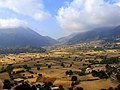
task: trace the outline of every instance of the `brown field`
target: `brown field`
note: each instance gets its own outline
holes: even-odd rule
[[[82,65],[85,64],[89,64],[88,60],[94,60],[96,55],[108,55],[108,57],[115,56],[120,56],[120,55],[119,51],[115,50],[109,50],[105,52],[101,51],[101,52],[96,51],[92,51],[84,52],[82,51],[76,52],[72,54],[71,52],[67,52],[61,51],[61,52],[53,50],[49,53],[32,53],[18,54],[2,55],[0,56],[0,60],[1,66],[5,66],[4,67],[8,64],[14,64],[12,65],[16,67],[14,70],[15,71],[19,71],[23,69],[24,70],[23,68],[18,68],[18,66],[27,65],[31,67],[31,71],[32,71],[37,74],[31,74],[28,72],[21,73],[21,75],[25,74],[26,77],[33,75],[33,78],[27,78],[26,81],[33,82],[31,83],[36,82],[36,80],[38,76],[38,74],[42,74],[44,78],[45,77],[51,77],[56,78],[56,81],[54,83],[54,85],[59,86],[59,85],[63,85],[63,87],[67,90],[67,88],[71,87],[71,77],[66,76],[65,73],[68,70],[76,71],[80,71],[80,70],[85,68],[86,67]],[[98,77],[94,77],[90,74],[83,76],[79,76],[75,74],[74,75],[78,77],[79,81],[80,80],[82,81],[77,85],[74,87],[83,87],[84,89],[85,90],[101,90],[99,89],[104,88],[106,89],[110,87],[116,87],[118,84],[118,82],[111,81],[110,79],[104,80],[106,79],[102,79],[90,81],[85,81],[88,79],[95,79]],[[102,70],[105,69],[105,65],[97,65],[99,66],[92,65],[94,71],[95,70],[102,69]],[[0,79],[5,80],[5,79],[9,79],[9,77],[7,73],[0,73]],[[39,64],[41,64],[41,70],[36,70],[38,69],[34,66],[39,60]],[[62,61],[65,64],[65,68],[64,68],[60,66],[60,65]],[[49,70],[47,66],[48,65],[52,65],[52,66]],[[101,61],[101,59],[99,58],[95,60]],[[70,64],[74,65],[71,67],[69,67]],[[74,58],[77,57],[77,59]]]
[[[116,87],[118,83],[114,82],[113,82],[109,79],[107,80],[98,80],[94,81],[82,82],[78,85],[76,86],[84,87],[85,90],[95,90],[106,89],[107,88],[108,89],[110,87],[114,87],[115,88]]]

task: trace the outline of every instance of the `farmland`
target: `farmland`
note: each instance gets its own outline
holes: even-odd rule
[[[120,53],[119,49],[112,49],[99,51],[88,49],[90,50],[79,50],[79,45],[75,45],[77,46],[70,46],[54,47],[46,52],[42,53],[26,53],[14,54],[0,55],[0,63],[1,67],[0,79],[3,81],[7,79],[14,80],[18,78],[22,78],[25,80],[24,81],[32,83],[32,84],[37,83],[44,83],[44,80],[38,79],[42,74],[42,76],[41,78],[53,79],[54,78],[55,80],[50,82],[54,83],[52,84],[59,87],[61,85],[63,86],[65,90],[69,90],[72,87],[73,87],[74,90],[76,90],[77,87],[81,87],[85,89],[83,90],[96,90],[107,89],[110,87],[116,88],[119,83],[119,82],[117,79],[109,77],[105,78],[102,78],[98,76],[94,76],[92,72],[92,71],[96,70],[97,71],[101,71],[101,70],[107,73],[106,65],[109,64],[109,66],[113,67],[118,67],[120,66],[119,61],[120,57]],[[76,76],[79,82],[73,86],[72,86],[72,82],[74,82],[70,79],[74,76]],[[7,70],[4,69],[11,65],[12,65],[13,68],[11,72],[12,78],[9,74]],[[111,60],[112,57],[112,60],[116,60],[116,62],[114,64]],[[46,49],[51,48],[49,47],[45,47]],[[69,75],[69,72],[71,72],[73,73]],[[105,61],[103,60],[107,60],[107,62]]]

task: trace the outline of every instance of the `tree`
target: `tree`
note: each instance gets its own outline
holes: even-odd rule
[[[23,83],[15,88],[15,90],[31,90],[30,87],[30,85],[26,82],[24,83]]]
[[[111,88],[108,88],[108,90],[114,90],[113,87],[109,87]]]
[[[117,73],[116,77],[119,82],[120,80],[120,74]]]
[[[65,67],[64,63],[61,63],[61,66],[64,67]]]
[[[85,90],[81,87],[78,87],[74,90]]]
[[[42,74],[38,74],[39,77],[42,77]]]
[[[7,71],[10,76],[12,71],[13,71],[13,67],[12,64],[10,64],[6,67],[6,71]]]
[[[69,71],[64,72],[67,74],[65,75],[69,75]]]
[[[72,64],[70,64],[70,67],[72,67]]]
[[[37,70],[40,70],[41,69],[40,66],[37,66]]]
[[[27,64],[23,65],[23,68],[27,69],[29,67],[26,65]]]
[[[48,68],[51,68],[51,65],[48,65]]]
[[[52,82],[48,82],[47,85],[47,86],[51,87],[49,86],[53,86],[53,83]]]
[[[73,71],[71,70],[67,71],[66,70],[66,75],[72,75],[73,73]]]
[[[11,80],[5,80],[4,83],[3,89],[9,89],[7,90],[11,89],[11,85],[12,85],[10,81]]]
[[[76,73],[80,76],[84,76],[85,74],[85,72],[83,71],[79,72]]]
[[[101,79],[108,79],[110,77],[104,72],[106,71],[100,70],[102,71],[97,71],[93,70],[92,73],[93,76],[95,77],[99,77]]]
[[[108,79],[109,78],[107,74],[103,71],[101,70],[99,73],[99,78],[102,79]]]
[[[77,76],[72,76],[71,81],[77,81],[78,80]]]
[[[36,86],[34,85],[29,89],[32,90],[37,90]]]
[[[37,63],[40,63],[38,60]]]
[[[61,84],[59,87],[59,90],[65,90]]]
[[[71,85],[72,90],[73,88],[75,85],[76,84],[72,82]]]
[[[45,85],[43,90],[45,89],[46,90],[51,90],[50,87],[54,85],[52,84],[54,83],[48,82],[49,83],[45,82]]]
[[[109,69],[110,65],[109,67],[109,64],[106,64],[105,68],[106,66],[106,69]]]
[[[97,77],[99,76],[98,72],[94,70],[92,72],[92,76]]]
[[[74,89],[70,87],[69,89],[68,87],[68,90],[72,90]]]
[[[69,72],[69,75],[72,75],[73,73],[73,71],[71,69]]]

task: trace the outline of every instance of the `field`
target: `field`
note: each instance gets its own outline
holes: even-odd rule
[[[20,72],[21,76],[27,77],[34,76],[31,78],[26,78],[25,81],[28,81],[32,83],[35,83],[37,79],[39,74],[42,74],[42,77],[55,78],[57,79],[52,83],[57,86],[62,85],[65,89],[66,90],[70,87],[72,82],[71,79],[72,76],[77,76],[80,81],[80,83],[74,86],[76,87],[73,88],[79,87],[83,87],[84,89],[85,90],[99,90],[103,88],[107,89],[107,88],[111,87],[115,88],[119,83],[118,82],[111,79],[112,78],[106,79],[100,79],[97,77],[93,77],[91,73],[87,73],[86,75],[81,76],[75,73],[71,76],[66,75],[66,71],[72,70],[74,72],[79,72],[82,70],[86,70],[87,67],[90,63],[91,65],[90,60],[92,60],[100,62],[102,59],[97,56],[103,56],[107,55],[107,57],[120,57],[120,55],[119,50],[115,50],[97,51],[90,50],[86,51],[79,51],[75,49],[72,49],[74,47],[72,47],[66,48],[61,47],[61,49],[59,48],[57,48],[53,50],[51,50],[46,53],[28,53],[16,54],[0,55],[0,60],[1,68],[4,67],[5,67],[9,64],[12,64],[14,67],[13,72],[22,71],[20,70],[25,70],[22,66],[26,65],[30,67],[31,69],[29,70],[33,72],[31,75],[31,73],[27,71],[21,73]],[[91,64],[92,70],[105,70],[105,68],[106,64]],[[0,73],[0,78],[3,82],[6,79],[10,79],[10,78],[7,72],[3,72],[5,73]],[[40,66],[40,70],[37,70],[37,64],[41,65]],[[61,63],[64,63],[65,66],[63,67],[62,68]],[[48,65],[51,65],[51,68],[48,68]],[[72,50],[70,51],[69,52],[69,48]],[[71,68],[70,65],[70,64],[72,64]],[[117,64],[113,64],[111,65],[115,65]]]

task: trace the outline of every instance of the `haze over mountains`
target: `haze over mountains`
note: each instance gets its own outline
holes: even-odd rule
[[[93,29],[93,30],[82,33],[73,34],[63,38],[58,39],[59,42],[63,44],[63,43],[66,44],[75,44],[83,42],[87,42],[99,40],[110,41],[111,42],[112,41],[116,41],[116,39],[120,38],[120,26],[116,26],[118,27],[105,27]]]
[[[26,45],[33,46],[41,46],[52,45],[56,43],[57,41],[49,37],[45,36],[43,36],[37,33],[29,28],[23,27],[18,27],[16,28],[1,28],[0,31],[0,48],[12,47],[21,46],[28,46]]]
[[[110,41],[114,41],[119,38],[120,38],[120,26],[116,26],[118,27],[105,27],[93,29],[93,30],[82,33],[78,33],[72,34],[66,37],[63,37],[57,40],[51,38],[47,36],[43,36],[37,33],[29,28],[24,27],[10,28],[1,28],[0,31],[0,48],[5,48],[21,46],[46,46],[58,44],[75,44],[83,42],[87,42],[99,40]]]

